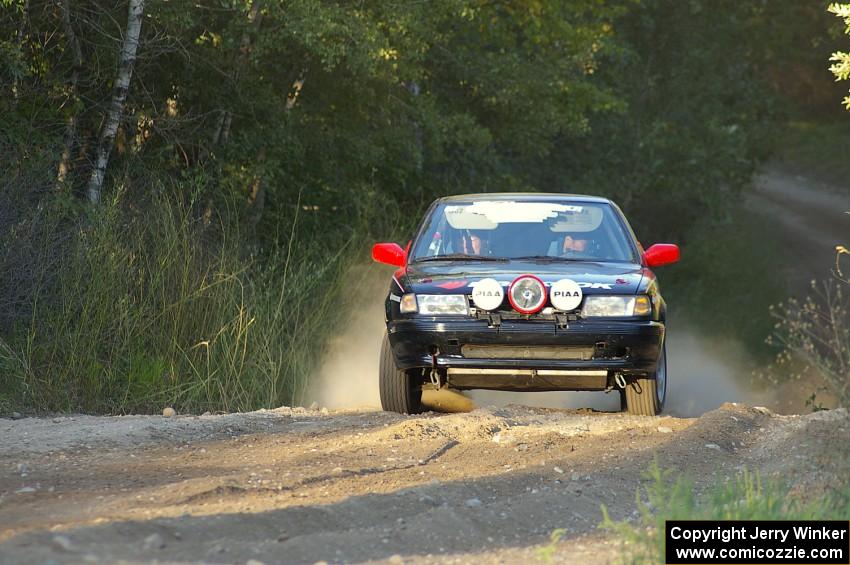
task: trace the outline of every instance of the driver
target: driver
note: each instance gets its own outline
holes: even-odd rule
[[[489,252],[489,246],[486,239],[482,238],[481,235],[468,229],[461,229],[455,239],[454,252],[469,255],[487,255]]]
[[[573,235],[567,234],[564,239],[561,251],[562,255],[585,254],[589,248],[590,240],[585,237],[573,237]]]

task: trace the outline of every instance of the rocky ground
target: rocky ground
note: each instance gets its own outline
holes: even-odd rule
[[[746,468],[784,477],[808,494],[845,480],[850,453],[850,414],[842,409],[802,416],[778,416],[765,409],[727,404],[698,418],[642,418],[613,413],[521,407],[479,408],[468,414],[427,414],[411,417],[372,411],[312,411],[299,408],[226,415],[27,418],[0,421],[0,559],[2,563],[270,563],[359,562],[423,563],[535,562],[554,528],[567,529],[554,557],[554,562],[612,562],[620,552],[619,543],[598,528],[603,503],[617,519],[627,518],[635,511],[635,493],[653,460],[695,478],[698,489]]]

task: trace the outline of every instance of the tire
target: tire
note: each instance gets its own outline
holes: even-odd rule
[[[663,409],[666,398],[667,384],[666,343],[662,347],[662,351],[655,374],[649,377],[639,378],[629,382],[625,390],[625,396],[627,409],[630,414],[644,416],[654,416],[660,414]]]
[[[386,333],[382,342],[379,364],[379,387],[382,410],[406,414],[416,414],[422,411],[421,397],[422,397],[421,383],[414,371],[405,371],[397,369]]]

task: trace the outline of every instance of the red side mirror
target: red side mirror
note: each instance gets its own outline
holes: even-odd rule
[[[644,256],[645,262],[648,267],[658,267],[678,262],[680,258],[680,251],[678,246],[674,244],[665,244],[655,244],[651,246],[645,251]]]
[[[376,243],[372,249],[372,257],[374,261],[398,267],[402,267],[406,264],[407,254],[397,243]]]

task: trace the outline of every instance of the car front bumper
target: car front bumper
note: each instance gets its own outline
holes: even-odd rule
[[[665,326],[662,322],[646,320],[574,320],[565,328],[545,320],[503,320],[499,327],[489,326],[487,320],[468,318],[412,317],[389,321],[387,325],[389,339],[398,369],[435,368],[457,373],[482,374],[480,379],[475,378],[467,382],[490,383],[494,386],[469,386],[469,388],[506,388],[552,390],[594,388],[599,386],[573,386],[571,378],[544,388],[522,385],[525,380],[539,379],[538,373],[555,372],[564,377],[608,373],[609,377],[618,372],[623,374],[650,373],[656,370],[665,334]],[[492,370],[503,378],[484,378],[485,370]],[[559,354],[563,351],[583,351],[573,356]],[[579,383],[591,381],[580,378]],[[480,351],[489,351],[484,357]]]

